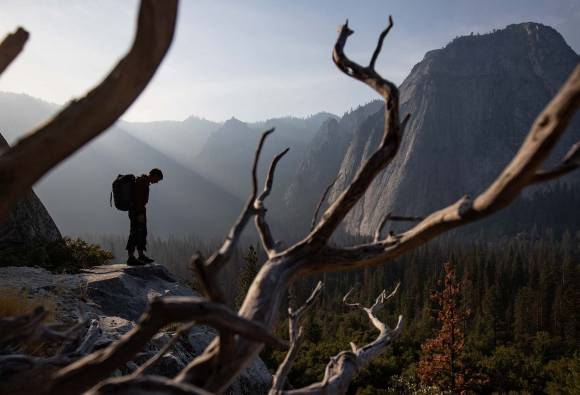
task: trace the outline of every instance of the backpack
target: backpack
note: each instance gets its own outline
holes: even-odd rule
[[[129,211],[133,203],[133,192],[136,178],[131,173],[127,175],[120,175],[113,181],[112,186],[112,191],[110,197],[110,204],[112,208],[113,199],[115,206],[118,210],[125,211]]]

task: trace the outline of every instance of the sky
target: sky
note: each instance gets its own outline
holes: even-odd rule
[[[338,27],[348,18],[350,27],[356,32],[350,38],[345,51],[350,58],[367,65],[379,34],[386,24],[389,13],[396,24],[386,40],[376,70],[399,85],[427,51],[442,47],[457,36],[473,33],[484,33],[515,23],[532,21],[550,25],[560,32],[575,51],[580,53],[580,0],[423,0],[367,0],[363,1],[323,0],[263,1],[181,0],[176,35],[172,46],[154,78],[122,119],[130,121],[181,120],[193,115],[220,122],[233,117],[250,122],[286,115],[307,116],[324,110],[339,115],[377,97],[370,89],[340,73],[330,59]],[[129,48],[134,34],[138,5],[137,0],[0,0],[0,34],[6,34],[21,26],[30,32],[31,36],[22,54],[0,78],[0,90],[27,94],[53,103],[62,104],[85,93],[102,79]]]

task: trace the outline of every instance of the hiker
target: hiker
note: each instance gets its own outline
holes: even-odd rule
[[[160,169],[154,168],[149,172],[149,176],[144,174],[135,178],[133,190],[133,200],[128,212],[130,223],[130,232],[126,247],[128,254],[127,265],[143,265],[155,261],[144,254],[146,250],[147,240],[147,233],[146,205],[148,202],[150,184],[155,184],[163,179],[163,174]],[[134,257],[135,249],[138,253],[138,258]]]

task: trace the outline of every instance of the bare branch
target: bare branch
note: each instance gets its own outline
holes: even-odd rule
[[[578,168],[580,165],[580,142],[576,142],[570,149],[561,162],[558,166],[552,169],[546,170],[541,170],[537,171],[532,181],[534,183],[539,183],[549,181],[558,178],[567,174]]]
[[[51,169],[113,124],[137,98],[152,78],[172,42],[177,12],[177,0],[142,0],[136,35],[132,48],[103,81],[83,98],[72,102],[51,120],[28,135],[0,156],[0,220],[5,218],[21,196],[37,181]]]
[[[402,139],[403,136],[405,131],[409,121],[410,121],[411,115],[409,112],[408,114],[406,114],[403,120],[400,125],[400,129],[399,132]]]
[[[286,149],[274,157],[269,168],[263,191],[254,203],[254,209],[256,213],[255,223],[262,242],[263,247],[268,256],[272,256],[276,253],[275,244],[276,244],[271,232],[270,228],[265,218],[266,210],[264,203],[265,198],[269,196],[273,185],[274,175],[277,164],[289,150],[287,147]]]
[[[40,305],[30,314],[14,317],[0,317],[0,345],[15,343],[22,343],[33,340],[40,341],[69,341],[77,339],[80,334],[86,329],[87,322],[84,316],[80,316],[78,324],[72,326],[61,324],[42,324],[49,313]]]
[[[4,373],[0,382],[0,393],[7,394],[28,394],[41,392],[38,387],[41,382],[45,387],[56,371],[72,363],[93,350],[96,340],[101,332],[98,320],[93,320],[83,336],[80,331],[68,332],[66,336],[56,336],[56,331],[47,338],[42,337],[42,330],[37,330],[36,333],[28,334],[17,340],[21,342],[32,339],[44,341],[48,340],[53,341],[64,340],[68,342],[58,354],[51,357],[39,357],[17,354],[0,356],[0,372]],[[39,323],[37,328],[43,327]],[[84,322],[84,316],[80,319]],[[80,345],[75,347],[75,343]]]
[[[358,303],[349,303],[345,302],[348,306],[360,308],[368,315],[370,321],[379,331],[378,337],[372,342],[362,347],[357,347],[354,343],[350,343],[351,351],[343,351],[331,358],[325,370],[325,374],[322,381],[300,389],[285,391],[271,392],[270,395],[303,394],[319,395],[342,394],[346,393],[348,387],[352,381],[372,360],[385,351],[388,346],[400,335],[403,323],[402,316],[399,316],[397,325],[394,329],[390,329],[387,324],[381,321],[375,314],[384,307],[385,302],[394,296],[400,287],[398,283],[394,290],[389,295],[383,290],[376,299],[374,304],[370,307],[364,307]],[[346,301],[352,290],[352,288],[345,296],[342,300]]]
[[[192,385],[184,383],[179,383],[165,377],[155,376],[150,375],[148,376],[128,376],[109,379],[100,383],[97,387],[85,393],[88,395],[132,395],[136,394],[143,395],[212,395],[211,393]]]
[[[382,48],[383,42],[385,38],[393,26],[393,21],[392,16],[389,16],[387,28],[380,34],[378,42],[375,50],[373,54],[370,62],[368,67],[373,70],[374,70],[375,67],[375,63]]]
[[[311,242],[323,246],[328,240],[347,214],[363,195],[374,179],[394,158],[399,148],[401,135],[401,125],[399,121],[399,93],[396,85],[380,76],[372,67],[363,67],[351,61],[344,53],[344,46],[349,35],[354,32],[348,28],[348,21],[341,28],[333,53],[333,59],[338,68],[346,74],[368,85],[383,97],[385,101],[385,114],[384,131],[379,147],[367,160],[358,171],[353,180],[332,205],[327,209],[319,223],[309,236]],[[375,61],[380,51],[384,37],[382,37],[373,56]],[[386,36],[391,27],[389,27],[382,33]],[[370,63],[374,65],[373,58]]]
[[[29,33],[21,27],[17,27],[19,28],[13,33],[6,36],[0,45],[0,74],[2,74],[6,69],[22,51],[29,37]]]
[[[245,319],[232,312],[223,305],[210,302],[202,298],[192,297],[162,297],[154,300],[150,303],[148,311],[144,313],[135,327],[118,341],[106,348],[85,357],[61,370],[55,375],[53,384],[48,393],[52,394],[77,393],[90,388],[109,375],[120,366],[131,360],[162,327],[174,322],[189,322],[194,321],[207,324],[232,333],[236,333],[255,342],[264,342],[278,348],[286,348],[287,344],[273,336],[264,326],[256,322]]]
[[[172,337],[162,348],[158,353],[148,360],[131,374],[135,377],[143,374],[165,356],[165,355],[176,343],[183,334],[187,334],[195,324],[191,323],[182,326],[178,329]]]
[[[320,209],[322,206],[329,192],[335,184],[341,177],[342,179],[342,174],[338,174],[334,179],[327,187],[324,191],[315,209],[311,223],[310,231],[312,231],[316,225],[316,223]]]
[[[307,301],[294,313],[290,308],[288,312],[289,318],[289,332],[290,348],[285,358],[278,368],[276,373],[273,377],[273,383],[268,395],[276,395],[282,393],[287,377],[292,365],[294,362],[302,342],[303,334],[303,327],[301,326],[301,322],[304,315],[319,294],[323,286],[323,282],[319,281]]]
[[[209,258],[205,268],[210,271],[213,278],[217,274],[230,259],[236,244],[243,230],[250,219],[255,213],[254,205],[257,195],[258,189],[257,170],[259,159],[265,140],[270,134],[274,132],[274,128],[265,131],[261,136],[254,156],[252,168],[252,192],[242,212],[226,238],[220,249],[213,255]]]
[[[393,215],[390,211],[382,220],[376,230],[373,239],[375,243],[381,240],[381,233],[383,229],[388,221],[411,222],[419,221],[424,219],[421,217],[415,217],[397,216]]]

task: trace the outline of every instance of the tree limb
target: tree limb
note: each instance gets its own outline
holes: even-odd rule
[[[390,211],[382,220],[376,230],[373,239],[375,243],[381,240],[381,233],[383,229],[388,221],[413,222],[423,220],[423,218],[421,217],[395,216]]]
[[[29,33],[19,26],[16,31],[6,36],[0,45],[0,76],[6,69],[22,51],[29,37]]]
[[[183,334],[187,334],[191,329],[193,327],[193,323],[192,323],[181,326],[172,337],[156,354],[144,363],[136,370],[131,375],[135,377],[143,374],[165,356],[168,351],[172,348]]]
[[[265,216],[267,210],[264,206],[264,200],[270,193],[273,185],[274,175],[277,164],[289,150],[287,147],[286,149],[274,157],[269,168],[262,193],[260,195],[255,201],[254,205],[254,209],[256,213],[255,224],[261,239],[263,247],[269,257],[274,255],[276,251],[275,241],[271,233],[270,227],[266,221]]]
[[[93,353],[57,372],[48,394],[79,393],[92,387],[111,374],[115,369],[129,361],[140,351],[159,330],[170,323],[177,322],[183,323],[193,321],[206,324],[235,333],[257,342],[264,342],[279,348],[286,348],[287,344],[273,336],[270,332],[259,323],[247,320],[232,312],[223,305],[214,303],[198,297],[161,297],[153,300],[150,304],[148,310],[142,316],[136,326],[119,340],[103,350]]]
[[[310,231],[312,231],[315,227],[319,212],[328,194],[331,189],[335,184],[342,176],[342,174],[338,174],[334,179],[327,187],[324,191],[315,209],[311,223]]]
[[[570,149],[564,157],[559,165],[554,168],[547,170],[541,170],[537,171],[532,181],[534,183],[539,183],[549,181],[558,178],[567,174],[577,169],[580,165],[580,142],[576,142]]]
[[[292,365],[294,362],[303,339],[303,327],[301,326],[301,322],[305,313],[313,303],[316,298],[322,289],[323,284],[320,280],[306,302],[294,313],[291,308],[288,310],[289,322],[289,336],[290,348],[283,361],[278,368],[273,378],[272,386],[269,392],[269,395],[277,395],[282,393],[287,377]]]
[[[183,383],[179,383],[165,377],[149,375],[147,376],[127,376],[105,380],[96,387],[85,394],[90,395],[180,395],[212,395],[211,393],[189,384]]]
[[[343,299],[348,306],[359,308],[367,314],[371,322],[379,332],[378,337],[372,342],[360,348],[351,342],[351,351],[343,351],[331,358],[325,370],[325,374],[322,381],[300,389],[276,392],[275,395],[288,394],[319,394],[317,395],[345,394],[352,380],[375,358],[386,350],[386,349],[401,333],[403,321],[402,316],[399,316],[397,324],[394,329],[390,329],[387,324],[380,320],[376,314],[380,309],[384,308],[385,303],[397,293],[399,283],[391,293],[387,295],[385,289],[381,292],[371,307],[367,308],[358,303],[347,303],[346,301],[352,290],[352,288]]]
[[[68,332],[67,336],[57,337],[51,335],[48,339],[43,337],[25,336],[18,341],[26,341],[32,339],[44,341],[64,340],[68,341],[59,353],[50,357],[38,357],[20,354],[12,354],[0,356],[0,393],[13,395],[20,394],[24,395],[43,392],[38,388],[40,382],[44,386],[49,383],[55,371],[72,363],[93,350],[97,339],[101,332],[98,320],[92,320],[84,335],[80,331]],[[80,319],[86,324],[84,318]],[[75,347],[75,343],[80,344]]]
[[[327,209],[319,223],[309,236],[310,242],[323,246],[328,240],[344,218],[366,191],[374,179],[394,158],[399,148],[401,135],[399,117],[399,92],[396,85],[380,76],[374,69],[374,64],[381,49],[383,40],[392,27],[392,18],[389,17],[389,25],[381,35],[374,54],[368,67],[363,67],[352,61],[344,54],[344,47],[348,37],[354,32],[348,28],[348,21],[342,26],[333,53],[333,60],[337,67],[347,75],[364,83],[381,95],[385,101],[385,115],[384,130],[381,142],[377,149],[362,166],[357,172],[353,180],[332,205]]]

